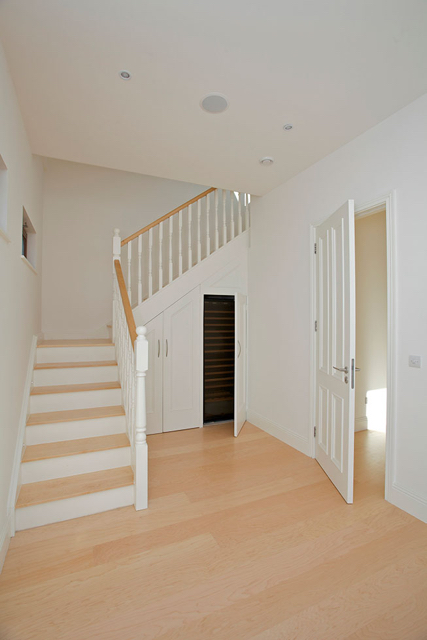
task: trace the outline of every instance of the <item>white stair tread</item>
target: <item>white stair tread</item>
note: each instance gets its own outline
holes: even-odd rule
[[[71,362],[39,363],[34,366],[35,370],[57,369],[70,368],[79,368],[98,367],[117,366],[117,362],[113,360],[109,361],[104,361],[91,361],[81,362],[77,361]]]
[[[102,419],[102,418],[122,416],[125,415],[123,406],[117,405],[113,406],[97,407],[91,408],[67,410],[36,413],[30,414],[26,425],[29,426],[67,422],[82,420]]]
[[[33,387],[30,394],[33,396],[49,394],[70,393],[107,390],[116,389],[120,388],[120,382],[116,381],[109,382],[76,384],[61,385],[41,386]]]
[[[93,452],[121,448],[130,446],[128,438],[125,433],[116,434],[63,441],[32,445],[26,447],[22,460],[23,463],[40,460],[76,455]]]
[[[130,466],[118,468],[61,478],[22,485],[16,506],[17,509],[53,501],[62,500],[79,496],[128,486],[133,484],[133,472]]]

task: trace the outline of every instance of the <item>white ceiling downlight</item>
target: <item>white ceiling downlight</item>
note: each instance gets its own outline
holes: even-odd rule
[[[216,114],[224,112],[228,107],[229,104],[227,99],[224,95],[217,93],[211,93],[206,96],[201,100],[200,105],[203,110],[209,113]]]
[[[286,131],[292,130],[293,129],[293,125],[288,123],[283,126],[283,129]]]
[[[260,164],[264,166],[269,166],[273,164],[274,160],[272,157],[265,157],[259,160]]]
[[[119,72],[120,77],[124,80],[129,80],[131,79],[131,75],[129,71],[125,70],[123,70]]]

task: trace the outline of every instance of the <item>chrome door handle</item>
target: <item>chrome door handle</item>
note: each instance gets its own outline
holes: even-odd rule
[[[168,341],[166,338],[166,357],[168,357]]]
[[[346,365],[344,368],[340,368],[333,366],[333,370],[334,369],[341,372],[345,373],[347,376],[348,372],[348,368]]]
[[[158,357],[160,357],[160,340],[158,340]]]
[[[239,340],[238,339],[239,351],[237,358],[239,358],[241,354],[241,345]]]

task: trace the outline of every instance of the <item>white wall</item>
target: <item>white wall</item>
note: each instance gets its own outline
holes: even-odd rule
[[[324,219],[350,198],[354,198],[357,206],[395,190],[397,199],[396,242],[396,296],[398,333],[395,364],[396,372],[396,438],[392,501],[427,520],[427,281],[427,204],[426,187],[427,165],[427,94],[410,105],[262,198],[254,199],[252,207],[252,236],[249,263],[249,314],[250,326],[249,417],[254,423],[274,431],[286,441],[309,454],[311,450],[309,436],[313,427],[310,418],[310,337],[312,329],[310,315],[310,262],[311,256],[310,225]],[[423,358],[423,369],[408,369],[408,354],[420,354]]]
[[[7,237],[0,233],[0,448],[0,564],[5,535],[7,545],[7,502],[18,431],[19,420],[32,337],[40,332],[41,266],[42,214],[42,183],[43,171],[41,161],[32,156],[3,51],[0,44],[0,154],[8,169]],[[21,258],[21,241],[23,206],[26,210],[36,231],[37,255],[37,275]]]
[[[119,227],[122,239],[206,189],[202,186],[75,163],[49,159],[45,158],[44,205],[43,287],[42,298],[42,329],[46,338],[106,335],[106,324],[111,321],[112,279],[112,228]]]
[[[374,214],[357,218],[355,224],[356,298],[356,366],[361,369],[356,374],[355,401],[355,430],[380,427],[380,415],[375,424],[367,425],[367,405],[364,399],[369,397],[370,404],[369,409],[375,409],[378,413],[386,415],[386,395],[382,392],[387,386],[387,254],[386,231],[386,215],[385,210]]]

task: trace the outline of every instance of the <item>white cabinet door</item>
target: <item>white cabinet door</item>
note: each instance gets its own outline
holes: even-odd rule
[[[246,376],[247,330],[246,319],[247,297],[240,293],[235,294],[235,377],[234,400],[234,436],[237,437],[246,420]]]
[[[200,388],[201,380],[200,361],[201,337],[200,302],[200,293],[198,288],[182,298],[163,312],[163,345],[164,349],[163,388],[163,428],[165,432],[199,427],[201,415],[200,408]]]
[[[163,314],[161,314],[145,325],[147,330],[146,336],[148,341],[148,369],[146,377],[147,435],[157,434],[162,432],[163,418],[162,404],[163,386]]]
[[[317,272],[316,291],[317,305],[316,317],[318,324],[317,336],[316,375],[316,458],[328,476],[348,503],[353,503],[354,423],[354,370],[355,348],[355,290],[354,205],[353,201],[349,201],[316,229],[316,241],[317,245],[316,262]]]

